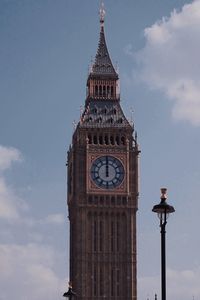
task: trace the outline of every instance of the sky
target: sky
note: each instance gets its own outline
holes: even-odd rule
[[[66,158],[75,124],[79,121],[81,106],[84,106],[88,69],[96,53],[99,36],[99,14],[100,0],[0,0],[0,228],[0,300],[16,299],[25,300],[62,299],[62,295],[67,289],[69,266],[68,258],[69,238],[69,226],[66,202]],[[176,212],[169,217],[167,227],[167,300],[187,300],[191,299],[200,300],[200,259],[199,214],[200,208],[199,193],[200,171],[200,71],[199,64],[200,42],[200,1],[172,0],[165,1],[159,0],[105,0],[106,17],[105,26],[107,44],[113,63],[119,68],[121,91],[121,104],[127,117],[134,120],[141,151],[140,160],[140,193],[137,225],[138,253],[138,299],[146,299],[153,300],[156,292],[160,300],[160,237],[159,220],[151,211],[154,204],[160,203],[160,187],[168,187],[168,202],[175,207]]]

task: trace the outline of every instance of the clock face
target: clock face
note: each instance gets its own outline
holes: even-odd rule
[[[120,185],[122,182],[124,178],[124,168],[121,162],[116,158],[112,156],[104,156],[97,158],[93,163],[91,169],[91,177],[95,184],[99,187],[105,189],[112,189]]]

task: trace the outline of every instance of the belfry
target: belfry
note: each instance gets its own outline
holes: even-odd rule
[[[126,119],[120,104],[119,76],[112,63],[106,44],[104,28],[105,11],[102,5],[100,12],[100,36],[96,56],[87,79],[87,93],[84,110],[73,134],[72,141],[68,153],[68,203],[70,227],[70,280],[78,300],[137,300],[136,231],[136,214],[138,207],[138,159],[139,151],[134,126]]]

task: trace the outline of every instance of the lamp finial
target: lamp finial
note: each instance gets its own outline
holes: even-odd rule
[[[161,195],[160,199],[164,201],[167,199],[167,188],[162,188],[160,189],[161,191]]]

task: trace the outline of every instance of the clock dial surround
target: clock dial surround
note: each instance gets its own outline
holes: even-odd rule
[[[123,165],[120,160],[113,156],[110,156],[107,155],[99,157],[92,163],[91,170],[91,177],[94,183],[99,187],[103,189],[113,189],[120,185],[123,182],[124,178],[124,174],[125,174]]]

